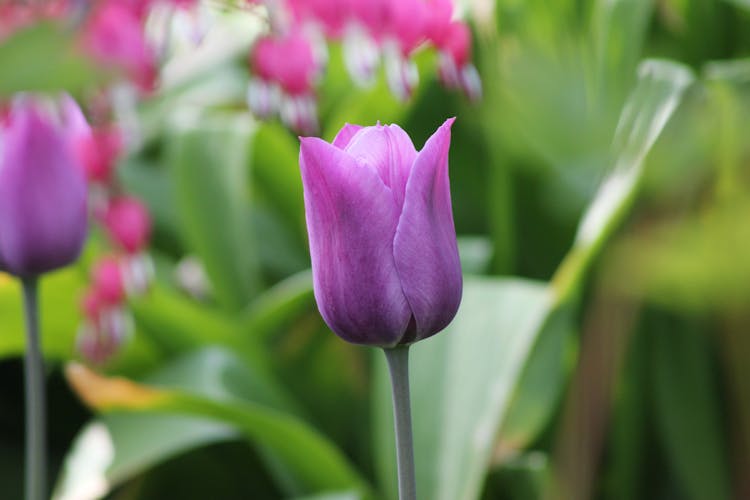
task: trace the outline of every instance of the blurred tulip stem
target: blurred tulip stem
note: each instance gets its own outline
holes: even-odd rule
[[[412,430],[408,364],[409,346],[397,346],[393,348],[385,348],[384,352],[388,363],[392,387],[397,455],[399,496],[400,500],[416,500],[416,484]]]
[[[25,488],[26,500],[41,500],[45,499],[46,483],[45,428],[45,395],[43,361],[40,346],[37,283],[36,276],[22,279],[26,322],[25,377],[25,402],[26,406],[25,425],[25,444],[26,448],[25,465]]]

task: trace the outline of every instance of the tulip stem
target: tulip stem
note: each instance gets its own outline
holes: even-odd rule
[[[39,332],[39,316],[37,296],[37,281],[36,277],[22,279],[26,325],[25,374],[25,401],[26,405],[25,424],[26,455],[25,472],[25,488],[26,500],[44,500],[46,488],[45,417],[45,394],[43,364],[43,359],[41,354]]]
[[[409,346],[397,346],[393,348],[385,348],[384,352],[388,363],[392,387],[392,393],[397,454],[399,496],[400,500],[416,500],[416,484],[410,400],[408,362]]]

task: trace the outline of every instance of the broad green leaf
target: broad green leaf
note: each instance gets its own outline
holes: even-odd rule
[[[626,102],[619,120],[615,137],[612,156],[614,164],[610,173],[606,176],[580,222],[573,246],[558,270],[553,281],[561,301],[573,299],[581,284],[587,269],[599,254],[603,245],[623,220],[633,203],[643,173],[646,156],[680,101],[683,93],[693,80],[693,76],[689,69],[676,63],[657,60],[648,60],[639,65],[639,81]]]
[[[326,491],[367,491],[366,482],[338,448],[305,422],[288,411],[274,407],[277,403],[268,400],[248,399],[248,391],[258,395],[258,390],[240,389],[240,394],[245,393],[244,398],[234,393],[225,392],[226,384],[246,384],[249,374],[224,371],[221,364],[215,360],[203,365],[215,374],[208,383],[195,384],[203,378],[202,371],[175,367],[164,372],[165,379],[158,381],[158,385],[141,385],[122,378],[105,378],[79,365],[70,365],[67,370],[69,381],[81,398],[91,407],[103,413],[122,412],[141,414],[179,414],[213,420],[231,427],[270,454],[302,493],[316,493]]]
[[[530,349],[553,301],[549,289],[543,284],[529,281],[468,278],[465,284],[463,301],[457,316],[447,330],[411,348],[411,380],[418,488],[421,497],[437,500],[469,499],[478,497],[494,446],[501,421]],[[395,472],[390,390],[382,353],[376,353],[375,425],[374,444],[379,476],[388,498],[395,498]]]
[[[63,91],[77,93],[96,84],[102,77],[96,73],[93,63],[76,52],[75,32],[63,30],[61,26],[48,23],[40,23],[28,28],[21,30],[0,42],[0,67],[4,69],[0,78],[0,96],[9,96],[17,92],[28,91],[56,92]]]
[[[563,307],[557,309],[548,316],[529,355],[503,421],[499,436],[499,452],[511,456],[530,445],[549,421],[561,398],[571,366],[571,346],[575,331],[571,308]]]
[[[89,425],[80,433],[76,444],[69,454],[58,488],[60,498],[77,498],[74,494],[94,485],[106,485],[107,490],[176,455],[197,447],[221,440],[234,439],[241,435],[232,426],[210,419],[176,414],[116,413],[105,414]],[[295,405],[273,381],[260,371],[243,363],[233,354],[218,348],[208,348],[178,358],[148,379],[148,383],[156,386],[184,390],[218,400],[237,401],[249,401],[285,411],[296,412]]]
[[[230,344],[237,341],[238,331],[228,315],[192,300],[157,283],[156,282],[146,295],[131,300],[131,306],[140,327],[159,344],[165,349],[172,352],[186,351],[207,343]]]
[[[242,118],[226,116],[221,122],[216,118],[198,124],[186,125],[177,130],[169,140],[169,161],[175,185],[175,196],[181,228],[189,249],[202,260],[218,301],[228,310],[237,310],[249,301],[258,287],[257,266],[253,232],[249,215],[248,160],[251,126]]]
[[[686,325],[665,320],[661,329],[652,335],[651,368],[653,375],[654,404],[659,435],[671,467],[682,486],[682,491],[686,498],[696,500],[707,499],[724,500],[732,497],[722,416],[719,412],[720,405],[719,390],[714,378],[712,352],[708,337],[705,333]]]
[[[641,56],[654,6],[653,2],[649,0],[598,0],[594,2],[591,23],[597,62],[599,69],[599,92],[613,93],[615,98],[619,98],[632,82],[635,76],[634,71]]]
[[[43,350],[46,357],[56,359],[68,359],[73,355],[76,335],[80,320],[78,301],[85,285],[85,277],[76,267],[45,275],[40,281],[41,337]],[[25,341],[23,307],[20,285],[17,281],[8,275],[0,273],[0,359],[18,355],[24,352]]]
[[[79,433],[65,461],[53,498],[57,500],[71,500],[103,497],[115,487],[142,472],[177,455],[198,447],[219,441],[235,439],[239,436],[236,430],[224,424],[210,420],[174,414],[130,414],[112,413],[90,423]]]

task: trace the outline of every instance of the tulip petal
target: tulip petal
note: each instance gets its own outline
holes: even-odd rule
[[[353,157],[376,169],[382,180],[392,191],[399,209],[403,206],[407,182],[411,168],[417,153],[407,133],[397,125],[378,126],[364,128],[353,136],[345,149]]]
[[[89,136],[91,133],[91,129],[76,101],[68,94],[63,94],[60,100],[61,115],[63,127],[66,134],[70,139],[73,142]]]
[[[462,278],[451,205],[448,171],[448,153],[450,142],[450,128],[454,119],[449,119],[430,137],[416,158],[407,184],[405,201],[398,225],[393,248],[396,265],[403,288],[416,322],[415,338],[406,340],[417,341],[433,335],[447,326],[458,310],[462,293]]]
[[[315,297],[322,315],[329,327],[342,338],[353,343],[386,346],[397,345],[411,318],[411,311],[404,295],[394,261],[392,248],[399,212],[390,189],[381,181],[377,173],[368,166],[359,162],[344,151],[317,138],[302,138],[300,156],[306,215],[312,262]]]
[[[77,258],[83,244],[87,228],[87,194],[85,181],[62,134],[40,116],[32,104],[27,104],[16,111],[11,125],[6,136],[6,145],[2,160],[3,166],[0,170],[0,249],[7,269],[19,276],[36,275],[68,264]]]
[[[352,139],[357,132],[364,127],[358,125],[346,123],[342,128],[337,134],[332,143],[336,147],[340,149],[345,149]]]

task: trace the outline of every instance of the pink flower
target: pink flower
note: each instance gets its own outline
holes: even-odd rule
[[[146,208],[138,199],[131,197],[121,197],[111,201],[104,214],[103,222],[112,241],[128,253],[133,254],[140,252],[147,245],[151,229],[151,218]]]
[[[125,289],[122,269],[118,260],[112,257],[105,257],[98,261],[95,266],[92,273],[92,278],[95,296],[99,300],[100,304],[115,305],[122,303],[125,299],[126,294]]]
[[[436,46],[440,46],[449,29],[449,25],[452,23],[453,7],[451,0],[428,0],[426,4],[425,29],[425,36]]]
[[[310,92],[313,88],[318,71],[318,66],[312,45],[299,30],[291,32],[284,36],[269,36],[258,39],[251,53],[250,60],[254,73],[264,80],[278,83],[287,94],[296,95]]]
[[[83,36],[83,45],[89,52],[103,64],[115,66],[124,69],[129,78],[142,90],[149,91],[154,87],[156,78],[156,68],[153,52],[147,44],[145,39],[142,20],[137,9],[125,3],[115,2],[101,2],[95,9],[85,28]]]
[[[388,19],[385,25],[385,29],[389,36],[395,40],[404,57],[408,57],[411,53],[425,38],[425,32],[427,12],[426,5],[423,0],[385,0],[387,4]]]
[[[83,167],[87,178],[89,182],[107,183],[111,180],[114,169],[122,149],[122,138],[119,130],[113,127],[94,129],[89,134],[79,137],[75,144],[75,149]]]
[[[293,129],[305,133],[314,133],[317,129],[317,107],[314,92],[314,85],[320,70],[320,65],[312,44],[298,29],[281,36],[266,36],[257,41],[250,55],[250,63],[256,78],[251,78],[248,90],[248,106],[259,117],[266,118],[278,112],[284,122]]]
[[[334,39],[339,38],[342,34],[345,24],[348,19],[350,12],[349,5],[351,0],[288,0],[287,4],[291,12],[295,24],[302,26],[311,22],[320,26],[325,35]]]
[[[38,21],[62,18],[69,13],[70,7],[68,0],[47,0],[43,2],[21,2],[17,1],[5,2],[0,2],[0,40],[18,30]]]
[[[481,81],[478,73],[471,61],[471,33],[467,25],[461,22],[451,22],[436,43],[440,51],[439,76],[444,85],[449,88],[459,88],[472,100],[477,100],[481,98],[482,90]]]

